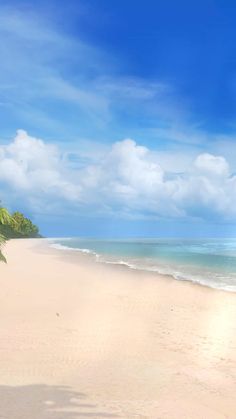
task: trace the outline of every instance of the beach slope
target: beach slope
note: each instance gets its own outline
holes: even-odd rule
[[[0,265],[0,417],[7,419],[61,419],[96,418],[219,419],[236,417],[236,294],[223,292],[149,273],[134,271],[127,268],[96,263],[89,256],[74,252],[52,249],[45,239],[11,240],[4,250],[9,263]]]

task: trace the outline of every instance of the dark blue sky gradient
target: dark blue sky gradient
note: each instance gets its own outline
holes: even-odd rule
[[[145,1],[128,1],[88,0],[87,9],[82,16],[77,16],[69,30],[82,34],[84,39],[99,46],[121,58],[120,72],[150,79],[158,79],[173,85],[178,93],[187,101],[196,119],[201,121],[202,125],[213,132],[218,132],[224,130],[231,131],[234,127],[234,119],[236,107],[235,98],[236,45],[236,7],[235,2],[231,1],[160,1],[149,0]]]

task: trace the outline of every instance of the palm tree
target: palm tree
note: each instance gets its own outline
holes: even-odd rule
[[[5,262],[6,264],[6,259],[1,250],[2,246],[4,245],[6,240],[4,236],[2,235],[0,235],[0,262]]]
[[[7,225],[9,225],[11,222],[11,216],[7,209],[3,207],[0,207],[0,224]]]
[[[0,207],[0,225],[9,225],[11,222],[11,216],[7,209]],[[6,239],[1,233],[0,235],[0,261],[6,262],[6,258],[5,257],[2,253],[1,249],[4,244],[5,244],[6,240]]]

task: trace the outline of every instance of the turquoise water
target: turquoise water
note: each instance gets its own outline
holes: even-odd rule
[[[176,239],[141,239],[111,240],[72,238],[64,239],[51,239],[53,246],[62,249],[71,249],[81,252],[90,253],[93,258],[98,262],[121,264],[126,265],[133,269],[139,269],[171,275],[178,280],[187,280],[199,283],[215,288],[224,289],[230,291],[236,291],[236,239],[206,239],[202,240]]]

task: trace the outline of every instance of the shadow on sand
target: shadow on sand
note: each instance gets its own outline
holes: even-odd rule
[[[116,418],[120,416],[115,413],[102,411],[96,404],[90,403],[86,403],[86,394],[75,392],[68,387],[40,385],[29,385],[27,386],[0,386],[0,419],[69,419],[86,418],[90,417],[95,418]]]

